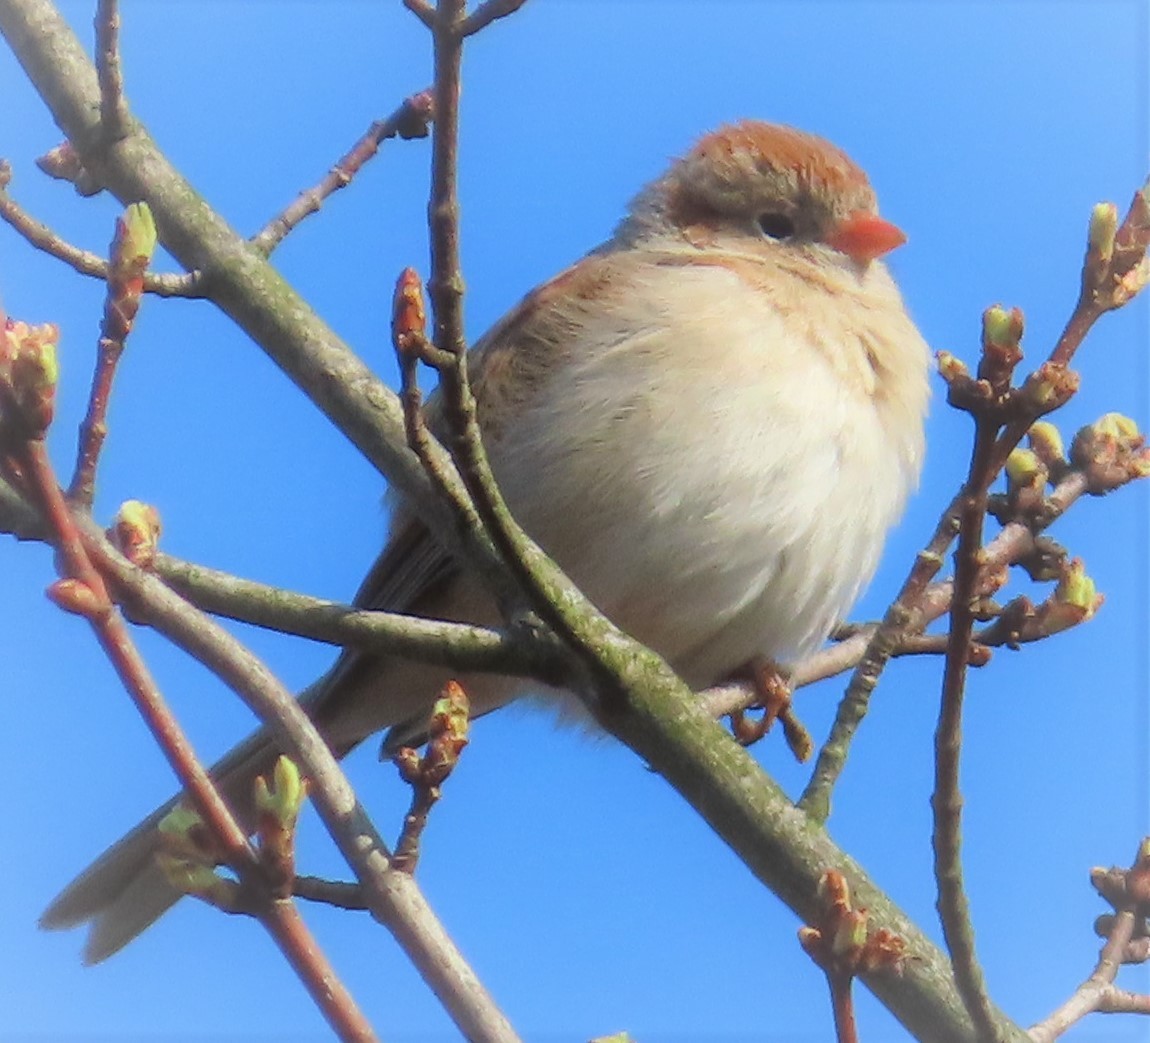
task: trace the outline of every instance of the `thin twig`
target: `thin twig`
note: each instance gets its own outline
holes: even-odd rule
[[[1035,1043],[1051,1043],[1088,1014],[1096,1011],[1115,1012],[1150,1013],[1150,996],[1140,996],[1117,989],[1113,982],[1123,961],[1123,954],[1133,935],[1137,919],[1132,911],[1124,910],[1118,913],[1092,973],[1078,987],[1070,997],[1046,1018],[1031,1027],[1027,1033]],[[1108,1005],[1120,1000],[1118,1007]]]
[[[64,577],[79,582],[89,593],[90,611],[85,614],[113,666],[138,709],[155,736],[178,779],[221,846],[230,865],[240,871],[254,867],[255,857],[242,830],[238,827],[208,775],[166,707],[151,675],[136,649],[119,613],[115,610],[102,575],[92,563],[68,506],[57,484],[42,442],[30,443],[23,455],[27,474],[34,485],[42,513],[52,530]]]
[[[895,653],[903,636],[921,629],[927,621],[921,616],[920,604],[930,582],[942,566],[943,556],[955,536],[957,523],[953,503],[943,514],[929,543],[919,554],[899,593],[884,615],[882,623],[867,642],[839,706],[829,735],[819,752],[811,777],[798,802],[798,807],[818,822],[825,822],[830,813],[831,793],[844,767],[851,743],[869,707],[869,700],[887,663]]]
[[[125,135],[128,115],[123,89],[123,79],[119,41],[119,32],[121,25],[118,0],[98,0],[95,21],[96,40],[95,59],[101,99],[100,111],[103,136],[106,143],[118,140]]]
[[[96,469],[106,433],[106,419],[112,386],[119,361],[138,312],[144,274],[156,246],[155,224],[145,203],[130,205],[122,217],[117,218],[115,235],[110,250],[107,289],[97,349],[97,358],[86,415],[81,423],[76,465],[68,494],[69,501],[90,510],[94,498]]]
[[[369,906],[364,896],[364,890],[361,884],[339,881],[332,881],[312,876],[297,876],[293,881],[292,892],[295,897],[317,903],[325,904],[351,911],[367,911]]]
[[[435,8],[425,0],[403,0],[404,6],[411,12],[429,29],[434,31],[436,24],[437,13]]]
[[[349,1043],[376,1043],[377,1035],[326,958],[303,920],[295,903],[289,899],[273,899],[259,918],[277,943],[296,973],[304,982],[315,1003],[340,1039]]]
[[[205,821],[227,864],[233,868],[245,884],[261,889],[262,879],[257,856],[165,702],[113,604],[100,571],[93,565],[88,549],[56,481],[41,439],[27,442],[21,454],[41,508],[54,533],[64,577],[74,586],[56,585],[56,600],[62,606],[84,616],[198,813]],[[343,1040],[367,1043],[375,1038],[371,1028],[289,901],[260,902],[256,915],[275,940],[326,1018]]]
[[[366,162],[376,155],[383,141],[397,136],[405,140],[426,137],[432,116],[431,91],[425,90],[406,98],[398,108],[385,119],[375,121],[354,145],[316,185],[306,190],[250,240],[252,246],[267,256],[308,216],[318,211],[329,196],[348,185]]]
[[[434,705],[428,723],[428,738],[425,752],[421,756],[412,746],[399,747],[393,758],[401,778],[412,788],[412,797],[395,850],[393,861],[395,868],[413,874],[419,858],[421,838],[428,823],[430,812],[441,796],[441,786],[453,772],[468,741],[470,706],[466,692],[458,682],[449,679]]]
[[[958,499],[958,541],[940,709],[935,735],[935,776],[932,796],[934,871],[939,896],[936,903],[958,990],[981,1038],[995,1039],[993,1011],[975,949],[973,928],[960,858],[962,801],[959,785],[963,705],[975,614],[976,586],[983,566],[982,543],[990,486],[997,474],[993,461],[1003,411],[1018,395],[1010,383],[1022,355],[1020,344],[1023,327],[1022,312],[994,307],[984,313],[982,348],[976,381],[952,369],[943,373],[948,380],[950,404],[970,412],[976,427],[967,478]]]
[[[158,553],[153,568],[170,586],[202,611],[325,643],[372,652],[394,654],[463,671],[480,671],[533,676],[559,683],[563,675],[562,661],[540,634],[497,630],[480,626],[365,609],[289,591],[242,578]]]
[[[469,384],[463,317],[464,283],[460,266],[458,181],[457,164],[462,37],[459,32],[465,0],[439,0],[433,24],[435,60],[435,122],[433,127],[432,180],[429,208],[431,267],[428,289],[433,308],[432,362],[438,372],[451,454],[471,501],[469,505],[442,483],[437,482],[459,518],[469,524],[472,505],[480,521],[480,533],[489,538],[528,604],[576,655],[582,666],[601,682],[600,694],[621,690],[618,667],[607,667],[604,649],[619,643],[631,653],[650,656],[671,677],[667,666],[625,635],[597,610],[513,520],[491,473],[478,424],[476,403]]]
[[[32,246],[65,263],[79,274],[104,280],[108,277],[109,266],[107,260],[94,252],[83,250],[65,241],[48,226],[28,215],[7,193],[11,178],[11,166],[7,160],[0,160],[0,218],[11,227]],[[183,297],[193,299],[203,297],[202,278],[199,272],[158,274],[149,272],[144,275],[143,290],[161,297]]]
[[[433,308],[434,326],[432,343],[440,350],[462,359],[466,349],[462,308],[464,287],[460,266],[459,241],[459,217],[457,161],[462,40],[459,31],[465,8],[465,0],[439,0],[432,24],[435,76],[435,119],[432,144],[431,193],[428,210],[430,237],[430,275],[428,289]]]
[[[213,671],[276,733],[278,743],[298,764],[310,783],[310,794],[322,821],[360,882],[374,917],[391,931],[466,1037],[485,1041],[515,1043],[516,1035],[439,923],[409,875],[392,870],[390,852],[363,809],[330,749],[295,699],[261,661],[213,621],[201,614],[155,577],[134,567],[117,554],[93,525],[83,530],[90,551],[114,582],[115,591],[128,610]]]
[[[828,973],[826,977],[830,991],[836,1043],[859,1043],[859,1039],[853,1001],[853,975],[840,973]]]
[[[982,972],[975,955],[970,909],[963,883],[960,842],[962,800],[958,785],[963,697],[974,618],[973,605],[975,583],[980,569],[980,555],[989,481],[988,473],[997,425],[979,418],[968,480],[960,515],[956,569],[940,712],[935,738],[935,785],[932,797],[934,865],[938,892],[937,905],[958,988],[981,1037],[995,1039],[994,1019]]]
[[[488,0],[481,4],[469,15],[465,17],[459,27],[461,36],[466,37],[477,33],[494,21],[508,16],[516,12],[525,4],[527,0]]]

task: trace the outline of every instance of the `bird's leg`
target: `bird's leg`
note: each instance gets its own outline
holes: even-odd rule
[[[768,657],[758,655],[732,674],[732,680],[749,682],[758,697],[749,709],[734,712],[729,717],[733,736],[746,747],[760,740],[771,728],[776,720],[781,723],[788,746],[799,761],[805,761],[811,754],[813,745],[810,735],[794,713],[791,688],[779,665]],[[748,710],[762,709],[761,715],[752,718]]]

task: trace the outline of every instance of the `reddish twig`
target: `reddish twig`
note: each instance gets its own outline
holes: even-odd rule
[[[377,154],[383,141],[395,137],[405,140],[426,137],[432,117],[431,91],[425,90],[409,97],[385,119],[375,121],[355,144],[315,186],[302,192],[283,212],[274,218],[250,240],[251,244],[264,255],[268,255],[308,216],[318,211],[329,196],[348,185],[365,163]]]
[[[430,812],[441,796],[441,787],[457,765],[461,752],[468,742],[469,716],[469,701],[462,687],[456,681],[449,681],[432,711],[426,752],[421,756],[411,747],[399,747],[393,758],[403,780],[412,787],[413,795],[393,857],[393,863],[398,870],[413,874],[418,861],[420,843]]]
[[[49,532],[61,578],[49,588],[49,595],[60,608],[85,618],[195,808],[197,821],[208,824],[214,856],[234,869],[245,892],[257,900],[253,912],[276,939],[320,1009],[344,1040],[367,1041],[374,1039],[371,1030],[291,906],[273,893],[267,867],[250,844],[165,702],[115,606],[102,570],[94,563],[93,538],[85,534],[57,482],[43,441],[53,419],[57,375],[55,326],[33,327],[5,320],[0,349],[0,466],[41,516]],[[219,890],[226,898],[228,881]],[[290,877],[290,866],[280,874]]]
[[[457,161],[462,40],[460,28],[464,14],[465,0],[439,0],[432,23],[435,76],[434,98],[435,120],[432,143],[431,196],[429,203],[430,257],[430,277],[427,284],[434,317],[432,342],[438,349],[462,359],[466,349],[462,309],[464,286],[460,267],[458,181]],[[412,0],[404,0],[413,9]]]
[[[101,123],[104,145],[110,144],[122,138],[126,133],[128,114],[123,92],[123,79],[119,43],[120,17],[118,0],[98,0],[95,21],[96,41],[95,58],[101,101]]]
[[[65,579],[53,586],[54,599],[60,606],[84,616],[186,792],[210,829],[226,860],[247,886],[259,887],[261,876],[259,860],[162,697],[112,602],[102,576],[92,563],[52,471],[42,441],[28,442],[23,457],[42,510],[54,533]],[[260,904],[257,914],[339,1037],[349,1041],[374,1041],[375,1035],[289,901],[274,899]]]
[[[1076,378],[1065,368],[1093,324],[1102,313],[1122,305],[1143,287],[1150,276],[1146,254],[1150,236],[1150,182],[1136,193],[1120,229],[1114,207],[1105,203],[1094,209],[1079,301],[1047,361],[1015,395],[1005,396],[998,406],[1004,425],[985,465],[987,488],[1004,466],[1009,456],[1038,418],[1063,402],[1076,389]],[[831,733],[819,754],[813,774],[798,804],[820,822],[829,816],[831,791],[842,771],[851,742],[867,710],[871,692],[903,636],[914,631],[921,610],[919,602],[942,563],[942,558],[955,535],[963,500],[961,494],[947,507],[927,548],[920,553],[906,581],[867,646],[838,709]],[[965,367],[951,356],[942,352],[939,367],[949,382],[966,377]]]
[[[1047,360],[1016,390],[1009,380],[1020,359],[1021,313],[992,308],[984,316],[984,340],[977,381],[969,379],[960,364],[948,357],[942,360],[951,404],[971,412],[977,429],[969,474],[961,499],[959,544],[941,710],[935,739],[936,767],[933,797],[935,870],[939,891],[938,907],[960,994],[981,1035],[992,1034],[994,1015],[974,953],[973,932],[962,877],[960,855],[961,798],[958,783],[963,691],[974,618],[973,605],[975,583],[981,567],[982,529],[989,487],[1031,425],[1043,415],[1059,407],[1077,390],[1078,380],[1066,367],[1099,315],[1123,305],[1150,280],[1146,251],[1150,241],[1150,205],[1145,187],[1137,193],[1120,229],[1115,209],[1107,203],[1094,208],[1079,299],[1066,327]]]
[[[867,910],[853,906],[846,878],[838,870],[827,870],[819,881],[820,916],[815,924],[799,929],[799,940],[804,950],[826,975],[830,992],[837,1043],[859,1043],[854,1011],[852,987],[855,976],[865,972],[900,973],[905,956],[905,940],[885,929],[869,931]]]
[[[136,618],[155,629],[211,670],[236,692],[254,712],[274,729],[283,745],[306,773],[319,816],[359,880],[373,916],[390,930],[466,1037],[502,1043],[517,1043],[514,1032],[421,895],[409,875],[391,870],[389,849],[358,802],[334,756],[302,708],[270,671],[231,635],[189,605],[155,577],[131,566],[113,552],[100,532],[90,525],[84,528],[86,547],[113,581],[117,595]]]
[[[1045,365],[1048,379],[1063,374],[1094,324],[1105,313],[1123,306],[1150,282],[1150,258],[1146,255],[1150,242],[1150,183],[1149,179],[1135,194],[1119,226],[1116,206],[1109,203],[1098,204],[1092,212],[1078,300]],[[1040,396],[1003,430],[996,448],[993,466],[998,471],[1034,421],[1049,410]]]
[[[154,220],[146,204],[136,203],[127,208],[123,217],[117,218],[108,269],[108,284],[97,352],[97,359],[86,416],[81,424],[77,460],[68,496],[71,501],[84,508],[90,508],[94,498],[95,474],[101,449],[106,435],[106,416],[114,376],[128,336],[132,329],[139,306],[144,273],[157,243]]]
[[[296,905],[291,900],[279,898],[272,901],[261,919],[297,975],[305,983],[312,998],[339,1038],[350,1043],[375,1043],[377,1036],[317,944],[302,918]]]
[[[528,538],[511,516],[493,478],[482,441],[475,402],[468,377],[462,306],[464,285],[460,267],[458,181],[457,164],[462,37],[460,33],[465,0],[440,0],[432,24],[435,59],[435,120],[433,132],[431,196],[428,209],[431,237],[431,274],[427,284],[434,312],[433,335],[423,358],[439,371],[442,409],[449,438],[448,447],[472,503],[466,503],[433,474],[434,483],[449,494],[457,518],[465,529],[490,540],[517,589],[511,593],[524,598],[552,631],[576,653],[584,667],[603,682],[603,691],[619,691],[619,678],[599,651],[607,644],[626,638],[574,589],[558,567]],[[410,440],[410,423],[415,411],[407,407]]]

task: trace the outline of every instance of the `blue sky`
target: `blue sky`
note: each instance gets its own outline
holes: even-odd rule
[[[997,301],[1026,310],[1028,359],[1044,357],[1073,305],[1089,207],[1106,198],[1124,205],[1147,174],[1147,11],[1137,0],[1062,2],[617,2],[537,0],[475,41],[465,60],[461,181],[468,331],[475,338],[525,291],[606,237],[631,195],[704,130],[745,115],[790,123],[830,137],[869,171],[886,213],[911,236],[890,263],[931,346],[973,359],[982,308]],[[661,780],[618,745],[556,728],[548,713],[514,709],[484,720],[431,823],[419,876],[432,902],[516,1027],[531,1041],[573,1040],[627,1028],[642,1042],[830,1039],[824,980],[796,947],[795,922]],[[79,968],[80,935],[38,933],[34,918],[62,884],[172,789],[170,775],[84,628],[42,598],[52,566],[45,550],[0,539],[0,685],[8,804],[0,825],[1,1038],[5,1040],[307,1040],[327,1038],[322,1022],[258,927],[187,901],[136,945],[94,971]],[[1090,969],[1097,950],[1089,925],[1102,908],[1086,881],[1090,865],[1128,862],[1147,825],[1147,486],[1079,504],[1053,534],[1084,560],[1108,601],[1088,626],[1017,653],[1003,652],[970,679],[964,769],[967,874],[979,947],[995,999],[1024,1025],[1048,1013]],[[378,476],[254,347],[206,304],[147,301],[116,388],[98,506],[103,518],[131,496],[159,506],[169,552],[293,589],[347,599],[376,551],[384,526]],[[327,169],[371,121],[430,80],[426,34],[395,2],[123,2],[128,97],[162,147],[238,230],[252,232]],[[404,265],[426,269],[424,213],[429,148],[395,143],[275,254],[282,271],[356,350],[394,380],[387,337],[391,283]],[[896,662],[877,695],[837,794],[831,833],[936,938],[929,842],[930,759],[940,663]],[[63,383],[53,454],[68,469],[90,369],[103,292],[0,230],[0,296],[12,316],[61,324]],[[361,917],[309,908],[309,921],[385,1040],[417,1042],[454,1038],[448,1021],[386,934]],[[110,199],[79,200],[31,166],[60,136],[5,49],[0,49],[0,152],[15,165],[14,196],[73,241],[102,250],[117,210]],[[1057,420],[1067,433],[1113,409],[1149,425],[1146,300],[1103,322],[1078,358],[1084,389]],[[855,618],[873,618],[886,604],[966,468],[969,421],[948,411],[935,385],[926,476]],[[144,633],[141,645],[204,756],[216,756],[252,726],[247,712],[196,666]],[[350,762],[354,779],[384,834],[395,835],[407,794],[367,748]],[[328,649],[242,631],[290,684],[302,686],[331,660]],[[842,684],[804,690],[798,708],[818,740],[826,733]],[[865,991],[858,1001],[866,1043],[907,1038]],[[1145,1039],[1143,1022],[1095,1018],[1070,1039]],[[774,739],[758,748],[763,764],[795,793],[806,778]],[[304,870],[338,876],[345,871],[309,819]],[[62,4],[81,37],[89,37],[93,4]]]

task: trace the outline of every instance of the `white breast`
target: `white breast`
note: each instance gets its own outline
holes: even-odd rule
[[[774,302],[723,267],[652,266],[628,292],[586,313],[564,371],[537,394],[493,452],[495,474],[517,519],[610,618],[661,653],[696,688],[716,682],[758,653],[784,660],[815,648],[855,599],[875,568],[886,531],[899,514],[921,464],[921,419],[926,397],[924,347],[891,286],[877,312],[870,302],[840,324],[817,324],[826,351],[809,343],[808,308],[792,314],[789,299]],[[897,409],[844,374],[843,359],[873,377],[866,354],[884,323],[900,337],[916,370]],[[893,419],[901,412],[913,417],[910,431]],[[795,284],[787,293],[822,292]]]

